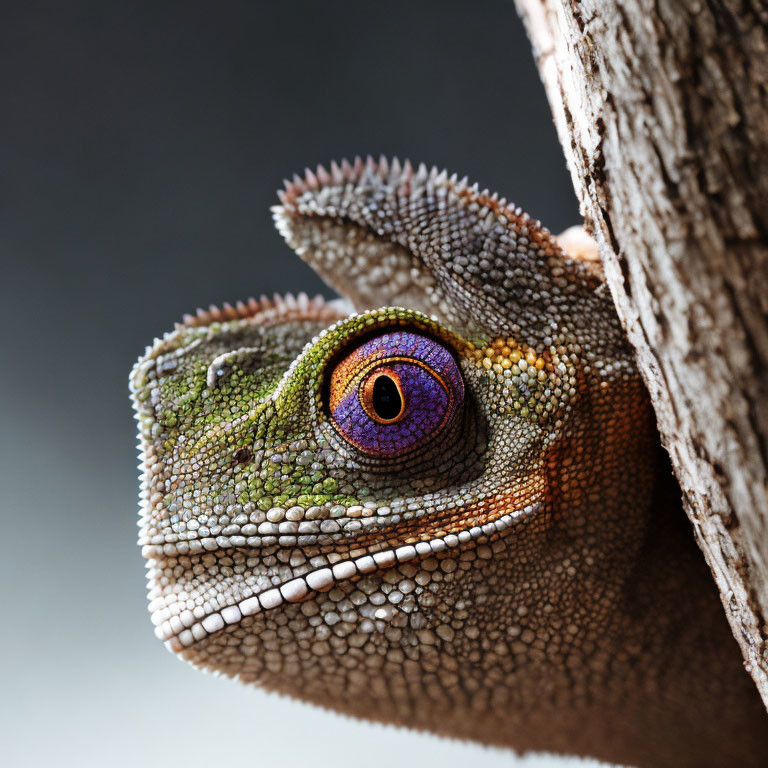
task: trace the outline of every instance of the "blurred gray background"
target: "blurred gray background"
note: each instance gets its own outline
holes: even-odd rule
[[[268,208],[283,177],[310,164],[360,153],[397,155],[459,171],[514,200],[556,232],[578,220],[577,207],[526,38],[511,2],[222,2],[98,2],[38,3],[4,3],[0,15],[0,304],[3,363],[0,367],[0,497],[3,536],[0,707],[0,760],[4,766],[204,766],[209,765],[424,766],[564,765],[547,757],[515,761],[513,754],[354,721],[203,674],[174,659],[154,637],[146,609],[143,565],[136,545],[137,493],[135,431],[127,395],[127,372],[146,344],[195,307],[276,291],[328,292],[273,232]]]

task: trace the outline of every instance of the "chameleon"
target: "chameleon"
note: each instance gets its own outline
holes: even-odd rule
[[[406,162],[357,158],[293,177],[280,192],[273,220],[289,246],[342,297],[334,300],[287,295],[198,310],[147,349],[132,371],[130,385],[139,428],[141,487],[140,545],[147,564],[149,607],[156,634],[172,652],[199,668],[362,718],[525,751],[540,750],[638,766],[755,766],[768,764],[766,714],[744,667],[707,567],[697,547],[657,432],[649,398],[612,303],[592,242],[571,232],[557,238],[519,208],[455,175]]]

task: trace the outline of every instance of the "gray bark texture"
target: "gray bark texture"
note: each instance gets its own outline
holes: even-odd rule
[[[668,449],[683,492],[685,508],[717,584],[748,669],[768,706],[768,187],[768,3],[751,0],[515,0],[529,33],[588,229],[597,239],[610,289],[652,397],[664,446]]]

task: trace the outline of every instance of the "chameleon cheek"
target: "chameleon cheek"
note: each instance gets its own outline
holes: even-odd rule
[[[366,454],[382,457],[393,457],[410,452],[439,437],[461,407],[464,395],[463,381],[457,365],[450,352],[438,342],[415,333],[400,331],[371,339],[353,352],[337,365],[331,376],[329,406],[334,426],[344,439]]]

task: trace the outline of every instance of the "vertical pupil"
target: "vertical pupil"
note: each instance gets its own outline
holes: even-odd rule
[[[402,409],[402,400],[398,389],[395,383],[389,376],[381,375],[374,382],[372,394],[372,405],[375,412],[381,419],[386,420],[394,419],[399,415]]]

